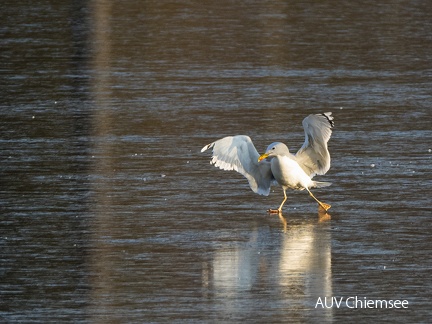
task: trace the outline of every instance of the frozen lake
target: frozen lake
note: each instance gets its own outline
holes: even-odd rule
[[[432,229],[431,187],[432,9],[429,1],[393,1],[391,5],[368,1],[359,2],[273,1],[134,1],[120,1],[12,3],[2,9],[0,121],[0,322],[9,323],[193,323],[290,323],[373,322],[428,323],[431,317]],[[289,191],[282,218],[267,214],[266,209],[278,207],[284,195],[277,186],[268,197],[253,194],[243,176],[211,167],[209,152],[199,153],[202,146],[227,135],[248,134],[261,154],[272,141],[283,141],[295,152],[304,142],[301,120],[310,113],[333,112],[335,127],[329,146],[333,165],[327,174],[315,179],[334,183],[331,187],[313,190],[318,198],[331,205],[330,216],[321,217],[313,200],[306,193]],[[347,298],[408,301],[408,308],[350,308]],[[316,304],[325,297],[343,298],[340,307],[324,308]]]

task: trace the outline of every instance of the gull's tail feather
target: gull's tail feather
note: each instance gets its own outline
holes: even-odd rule
[[[330,182],[314,181],[313,182],[312,188],[313,187],[320,188],[327,187],[333,184]]]

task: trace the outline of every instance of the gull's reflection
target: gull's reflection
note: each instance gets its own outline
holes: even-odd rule
[[[298,311],[293,316],[298,319],[303,317],[318,316],[325,319],[331,319],[332,314],[331,310],[315,309],[315,305],[318,297],[332,296],[331,251],[330,214],[319,214],[318,219],[300,224],[291,224],[290,220],[281,215],[279,217],[284,231],[271,229],[267,226],[256,228],[248,242],[240,247],[216,252],[211,269],[212,273],[210,277],[216,298],[220,298],[224,304],[222,310],[226,316],[241,316],[256,313],[256,316],[265,316],[264,310],[260,306],[265,295],[265,302],[272,306],[272,313],[280,311],[282,315],[287,316],[287,311],[294,309]]]
[[[318,221],[321,222],[329,221],[331,219],[331,215],[325,210],[321,207],[319,205],[318,210]],[[287,232],[288,224],[287,219],[282,215],[284,214],[280,213],[278,215],[281,222],[283,226],[283,232],[285,233]]]

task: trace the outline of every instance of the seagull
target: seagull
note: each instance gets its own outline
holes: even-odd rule
[[[279,184],[283,190],[284,198],[278,209],[269,209],[268,212],[282,214],[282,208],[287,199],[286,189],[306,190],[309,194],[326,213],[332,206],[322,202],[315,197],[310,189],[331,186],[330,182],[315,181],[311,179],[316,175],[325,175],[330,168],[330,156],[327,145],[332,133],[334,125],[332,112],[317,114],[312,114],[306,117],[302,122],[305,134],[305,140],[302,147],[293,155],[284,143],[276,142],[269,145],[265,153],[260,155],[256,149],[250,137],[245,135],[228,136],[210,143],[202,148],[200,152],[213,149],[210,164],[223,170],[234,170],[246,177],[253,192],[262,195],[269,196],[271,184]]]

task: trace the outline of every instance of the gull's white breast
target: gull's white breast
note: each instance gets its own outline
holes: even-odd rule
[[[307,187],[311,186],[312,181],[309,176],[308,176],[294,159],[287,156],[275,156],[271,161],[271,170],[277,182],[282,186],[294,189],[298,189],[302,190]]]

